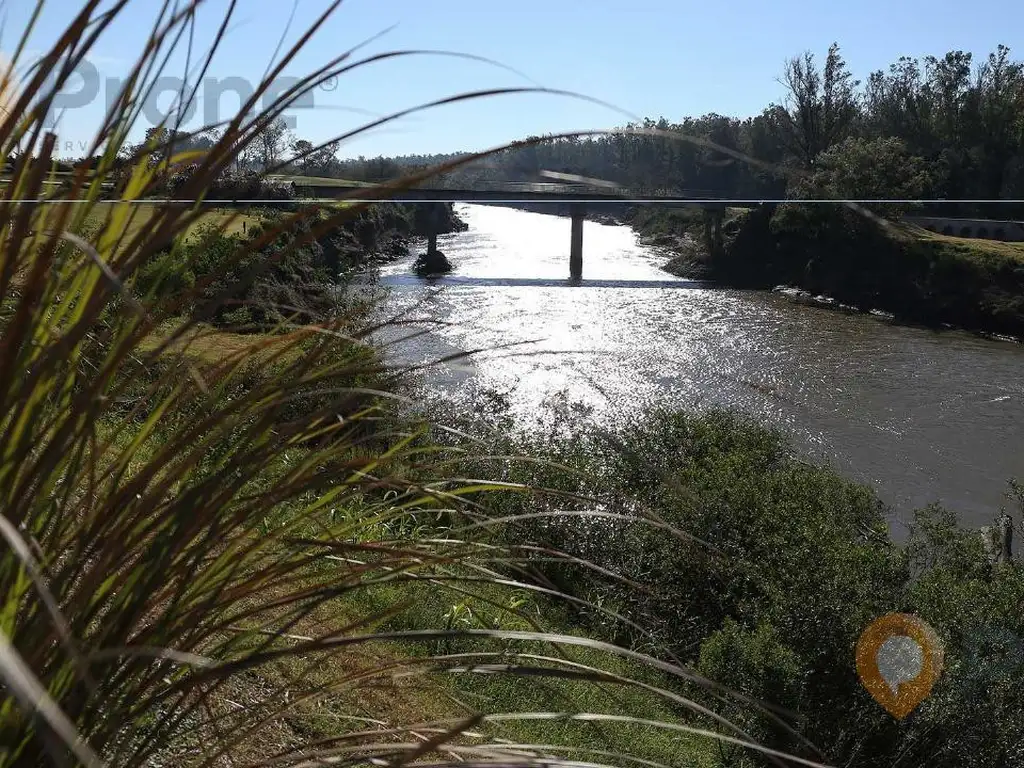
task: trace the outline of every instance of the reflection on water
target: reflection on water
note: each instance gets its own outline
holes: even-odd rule
[[[638,244],[631,229],[586,222],[584,237],[584,280],[579,286],[568,283],[569,220],[496,207],[460,206],[470,231],[440,238],[439,246],[456,266],[455,274],[428,284],[410,276],[411,258],[385,267],[382,277],[398,307],[420,303],[414,314],[434,321],[431,332],[401,344],[396,353],[409,362],[424,362],[460,350],[491,350],[474,355],[471,369],[462,364],[437,373],[433,382],[454,397],[470,397],[478,386],[510,391],[516,411],[528,417],[546,397],[561,390],[606,416],[633,410],[638,404],[711,405],[739,408],[788,430],[799,448],[818,460],[830,460],[850,477],[872,483],[903,520],[917,506],[940,500],[970,524],[988,523],[998,510],[1008,477],[1024,477],[1024,454],[1019,449],[1024,416],[1024,345],[893,325],[865,315],[851,315],[800,305],[770,293],[715,289],[672,278],[659,268],[666,255]]]

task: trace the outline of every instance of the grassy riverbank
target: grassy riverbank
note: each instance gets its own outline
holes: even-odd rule
[[[666,268],[682,276],[707,278],[740,287],[769,289],[778,285],[792,286],[866,310],[877,309],[892,313],[897,319],[936,327],[949,326],[984,332],[1024,337],[1024,245],[941,235],[906,224],[878,219],[844,206],[804,206],[789,204],[773,208],[765,207],[746,213],[727,214],[724,230],[725,247],[712,254],[703,241],[703,230],[697,214],[647,211],[633,217],[632,222],[639,232],[681,253]]]
[[[1024,592],[1021,570],[987,564],[978,535],[958,528],[951,513],[925,509],[905,550],[887,541],[882,507],[872,492],[829,470],[798,461],[781,435],[724,412],[699,415],[663,410],[636,414],[611,429],[587,424],[570,408],[556,409],[545,433],[521,432],[501,407],[474,414],[436,413],[438,429],[383,410],[364,438],[383,462],[370,471],[383,483],[307,519],[291,504],[265,510],[250,535],[275,540],[311,537],[328,525],[337,544],[298,577],[311,584],[359,579],[283,625],[272,608],[243,623],[250,643],[272,626],[281,650],[352,627],[385,634],[381,641],[318,654],[314,665],[292,655],[233,678],[210,699],[211,710],[226,717],[265,715],[268,722],[232,747],[232,758],[242,762],[313,740],[335,741],[356,730],[387,731],[390,725],[431,721],[455,724],[481,710],[503,716],[473,723],[480,737],[459,736],[452,746],[499,739],[561,746],[560,756],[594,760],[596,749],[670,765],[731,766],[763,763],[744,749],[661,728],[599,719],[600,714],[660,721],[729,734],[716,720],[614,680],[630,677],[723,714],[764,745],[832,765],[861,754],[865,765],[883,764],[900,754],[913,765],[1010,765],[1017,745],[1003,728],[1024,725],[1024,712],[1010,690],[1024,668],[1024,627],[1016,607]],[[854,671],[852,647],[866,623],[890,610],[914,611],[932,624],[945,641],[948,667],[933,697],[899,727],[864,693]],[[232,353],[247,361],[223,396],[234,399],[282,381],[304,348],[279,335],[245,335],[201,328],[167,353],[168,367],[146,367],[149,384],[190,375],[180,367],[190,360],[207,382]],[[526,645],[503,640],[497,632],[547,632],[603,641],[670,659],[751,699],[738,700],[590,647],[550,648],[538,637]],[[451,488],[458,477],[486,477],[505,484],[471,491],[468,504],[408,502],[390,488]],[[317,456],[316,450],[296,445],[277,457],[271,474],[253,481],[264,489]],[[356,387],[387,392],[387,379],[374,378],[365,350],[359,349]],[[169,742],[164,755],[184,758],[201,748],[187,732]],[[394,636],[426,629],[495,633],[495,637]],[[138,452],[139,465],[174,433],[173,421]],[[316,413],[317,401],[307,396],[280,426]],[[170,321],[139,346],[151,351],[177,327]],[[553,672],[599,668],[602,678],[577,680]],[[538,712],[589,712],[587,719],[531,717]],[[297,702],[274,716],[274,696]],[[353,354],[346,342],[333,348],[332,356]],[[777,708],[778,721],[752,702]],[[392,453],[408,434],[416,443]],[[412,729],[424,741],[435,730]]]
[[[672,765],[727,766],[763,764],[746,750],[697,736],[596,718],[602,714],[655,720],[728,734],[714,719],[613,680],[632,677],[723,714],[764,745],[828,764],[886,764],[900,755],[912,765],[963,766],[1012,765],[1017,746],[1011,729],[1024,725],[1024,710],[1011,690],[1024,669],[1024,624],[1016,608],[1024,597],[1024,574],[1018,567],[989,565],[977,533],[958,528],[952,513],[936,508],[921,511],[907,547],[897,548],[886,538],[883,507],[869,489],[797,459],[781,434],[727,413],[694,414],[664,409],[636,414],[611,427],[590,424],[569,406],[555,409],[544,433],[521,431],[501,406],[472,414],[440,413],[423,423],[387,411],[366,436],[380,456],[407,434],[416,442],[372,470],[385,484],[295,528],[297,510],[287,505],[264,514],[254,536],[312,536],[321,525],[337,526],[345,543],[304,577],[316,583],[333,570],[335,581],[359,573],[358,588],[343,589],[288,626],[283,648],[354,625],[390,635],[384,640],[318,656],[315,668],[290,657],[232,680],[210,701],[215,712],[266,712],[269,691],[298,701],[232,749],[234,760],[252,758],[312,739],[334,740],[354,730],[431,720],[455,723],[481,710],[505,715],[473,725],[485,738],[561,745],[563,757],[592,758],[596,749]],[[947,668],[934,694],[911,718],[898,726],[866,695],[855,675],[853,646],[866,623],[892,610],[915,612],[934,626],[945,643]],[[281,379],[298,349],[274,335],[252,336],[199,328],[187,356],[205,377],[231,353],[244,353],[251,364],[237,373],[245,388],[225,392],[231,398]],[[712,690],[589,647],[552,649],[538,638],[526,645],[484,637],[394,637],[426,628],[493,633],[538,631],[608,642],[677,662],[751,700],[717,699]],[[450,488],[459,476],[499,481],[468,495],[469,506],[403,503],[384,489],[407,483],[418,488]],[[285,452],[264,486],[314,457],[315,452],[298,446]],[[604,680],[535,677],[552,666],[601,669]],[[302,693],[353,675],[358,679],[305,703]],[[588,712],[590,719],[530,719],[533,712]],[[170,322],[140,346],[149,350],[175,327]],[[370,377],[357,386],[385,391],[388,382]],[[276,622],[265,614],[249,628],[262,631]],[[394,561],[398,549],[414,553],[413,561]],[[171,751],[198,748],[187,737]],[[769,716],[753,702],[767,704],[781,719]],[[165,379],[166,369],[149,369],[149,377]],[[263,362],[287,347],[276,366]]]
[[[227,236],[243,234],[251,226],[259,223],[260,215],[247,211],[236,211],[214,208],[203,212],[184,234],[185,238],[193,238],[205,229],[214,229]],[[128,242],[141,231],[146,230],[151,223],[152,218],[159,213],[160,207],[158,203],[136,205],[123,228],[123,239]],[[105,219],[105,213],[102,206],[94,211],[88,219],[86,226],[99,229]]]
[[[450,495],[440,505],[421,495],[427,487],[454,489],[454,473],[436,474],[443,465],[402,446],[405,435],[419,436],[428,452],[437,450],[427,439],[427,426],[390,413],[385,397],[403,393],[369,348],[336,338],[322,364],[335,372],[336,383],[370,393],[348,411],[374,411],[337,468],[366,466],[368,450],[381,483],[307,518],[294,502],[264,508],[246,536],[285,544],[287,538],[335,536],[334,556],[313,559],[292,575],[297,582],[315,590],[327,580],[344,586],[296,616],[274,604],[289,592],[270,585],[264,594],[245,598],[255,613],[233,624],[247,648],[270,630],[274,648],[282,652],[318,638],[336,637],[341,627],[382,634],[382,640],[316,654],[315,660],[291,654],[232,678],[208,700],[211,712],[231,724],[265,716],[260,729],[242,733],[230,750],[232,762],[245,763],[313,741],[336,742],[351,733],[378,732],[389,741],[415,722],[412,736],[425,741],[441,722],[455,725],[481,711],[495,713],[452,742],[465,748],[498,740],[521,744],[545,744],[563,758],[594,759],[596,755],[628,755],[671,765],[684,756],[692,766],[718,766],[714,740],[664,728],[642,726],[639,722],[694,722],[660,696],[621,681],[638,679],[648,686],[673,685],[661,672],[596,647],[576,605],[555,596],[527,572],[532,559],[506,546],[496,528],[474,526],[477,517]],[[191,394],[139,445],[136,432],[123,430],[120,407],[97,425],[99,434],[133,455],[124,481],[131,483],[168,444],[214,386],[225,402],[244,399],[278,387],[319,342],[301,342],[280,333],[240,334],[197,325],[178,339],[179,319],[166,320],[137,346],[141,355],[160,354],[143,365],[122,368],[127,402],[177,382],[192,381]],[[278,453],[264,475],[250,479],[245,493],[265,493],[310,462],[324,462],[319,448],[298,444]],[[169,734],[159,753],[160,760],[186,761],[209,750],[201,730]],[[312,388],[278,416],[271,428],[285,430],[297,420],[313,419],[324,401]],[[551,647],[547,635],[578,637],[580,646]],[[398,491],[403,486],[421,490],[415,504]],[[505,631],[525,634],[519,643],[496,636]],[[432,629],[451,636],[406,637]],[[237,361],[237,368],[224,380],[225,361]],[[296,704],[277,708],[275,696]],[[477,501],[487,507],[490,491]]]

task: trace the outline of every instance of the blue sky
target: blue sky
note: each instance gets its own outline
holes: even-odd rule
[[[1005,0],[976,0],[968,5],[952,0],[862,0],[846,3],[823,0],[543,0],[347,0],[288,72],[299,75],[359,42],[396,25],[365,52],[419,48],[448,50],[488,57],[518,71],[514,73],[483,63],[426,56],[381,62],[345,76],[334,91],[314,93],[315,108],[294,111],[297,135],[319,141],[353,128],[370,113],[382,114],[448,95],[480,89],[539,85],[582,93],[614,104],[620,111],[557,95],[511,95],[446,107],[411,117],[358,139],[343,148],[342,155],[398,154],[479,149],[534,134],[611,127],[627,121],[627,115],[675,118],[713,112],[747,117],[783,95],[777,79],[785,59],[809,48],[821,57],[833,40],[839,42],[852,71],[860,78],[903,55],[922,56],[959,48],[983,56],[999,43],[1014,44],[1014,32],[1024,28],[1024,4]],[[213,76],[259,80],[295,8],[290,41],[328,4],[322,0],[239,0],[235,21],[212,70]],[[152,23],[158,0],[137,0],[98,45],[92,61],[104,77],[122,76]],[[52,40],[80,6],[79,0],[48,0],[42,23],[30,46],[37,52]],[[102,110],[102,96],[92,104],[66,112],[58,131],[63,142],[87,139]],[[29,0],[7,1],[0,50],[9,52],[33,5]],[[227,5],[226,0],[209,0],[204,15],[207,38],[195,41],[202,47]],[[232,109],[232,99],[224,97],[224,117]]]

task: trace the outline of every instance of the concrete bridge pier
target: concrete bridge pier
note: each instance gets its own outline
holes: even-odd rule
[[[446,231],[446,217],[447,211],[445,203],[428,203],[416,210],[416,229],[427,239],[427,246],[426,253],[421,254],[414,263],[414,271],[421,276],[444,274],[452,270],[452,265],[438,248],[438,235]]]
[[[703,208],[704,229],[705,245],[710,253],[720,253],[724,246],[721,228],[725,213],[725,206],[711,206]]]
[[[438,251],[437,246],[438,233],[441,228],[441,222],[446,212],[445,203],[431,203],[428,208],[426,213],[427,225],[427,253],[429,257],[435,257]]]
[[[575,203],[570,206],[571,227],[570,260],[570,280],[582,280],[583,260],[583,227],[585,216],[585,205],[581,203]]]

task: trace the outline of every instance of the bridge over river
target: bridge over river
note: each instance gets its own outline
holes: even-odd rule
[[[720,227],[726,206],[761,204],[759,200],[744,201],[726,200],[705,193],[631,190],[615,186],[540,182],[504,183],[483,188],[415,187],[396,192],[391,188],[383,186],[342,187],[320,184],[301,184],[296,183],[297,188],[321,199],[360,201],[387,199],[393,202],[432,204],[438,205],[457,202],[508,205],[546,203],[554,205],[568,205],[571,220],[569,254],[570,280],[582,279],[583,259],[583,225],[588,209],[613,204],[656,204],[677,207],[698,207],[705,210],[705,232],[711,244],[720,243]],[[435,255],[437,247],[437,232],[428,234],[428,254]]]

